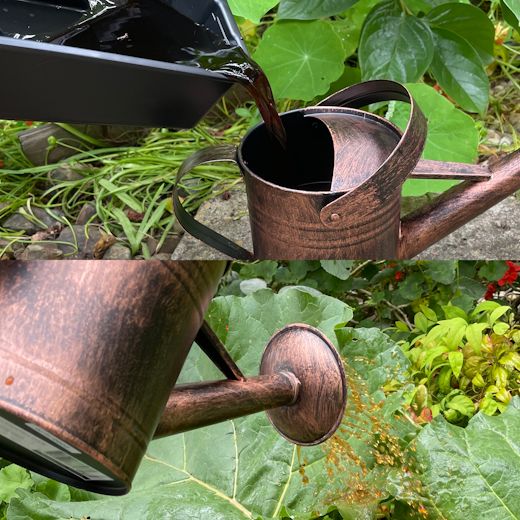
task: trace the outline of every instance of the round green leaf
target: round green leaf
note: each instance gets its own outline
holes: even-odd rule
[[[271,9],[278,4],[278,0],[228,0],[229,6],[233,14],[247,19],[257,24],[260,23],[261,18]]]
[[[448,30],[431,27],[435,43],[435,50],[433,59],[430,66],[432,73],[444,92],[464,109],[469,112],[478,112],[483,114],[487,106],[489,98],[489,81],[481,60],[477,53],[466,40]]]
[[[418,298],[422,295],[423,291],[421,284],[425,281],[424,276],[420,273],[414,273],[406,277],[406,278],[399,288],[399,294],[404,298],[408,300],[414,300]]]
[[[328,23],[319,20],[312,22],[290,22],[273,25],[265,32],[256,52],[253,57],[264,70],[270,82],[276,98],[288,98],[309,101],[318,95],[327,93],[331,83],[339,78],[344,70],[345,52],[340,38]]]
[[[278,12],[278,18],[283,19],[313,20],[328,17],[342,12],[353,6],[359,0],[281,0]]]
[[[423,84],[406,84],[428,121],[428,134],[425,148],[422,157],[426,159],[470,163],[477,156],[479,135],[472,118],[458,109],[444,97],[439,94],[430,86]],[[444,180],[418,180],[412,179],[406,181],[403,187],[403,196],[416,196],[423,195],[428,192],[441,192],[458,183],[458,181]],[[387,118],[404,131],[409,118],[410,110],[409,104],[397,102],[393,113]]]
[[[350,276],[351,270],[355,261],[349,260],[321,260],[320,262],[322,267],[325,271],[333,276],[342,280],[347,280]]]
[[[401,9],[397,9],[395,0],[387,0],[376,5],[368,15],[362,29],[358,56],[363,80],[380,79],[391,79],[401,82],[416,82],[426,71],[433,57],[433,39],[428,25],[420,19],[412,15],[405,14]]]
[[[467,41],[478,53],[484,65],[488,65],[494,61],[494,53],[493,49],[494,37],[494,26],[485,13],[480,9],[471,5],[456,3],[449,3],[437,7],[430,11],[424,19],[432,26],[453,32]]]

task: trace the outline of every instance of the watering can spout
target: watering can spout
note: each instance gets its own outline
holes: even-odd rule
[[[411,178],[444,178],[465,180],[402,219],[401,224],[399,245],[397,258],[406,259],[413,257],[520,189],[520,150],[516,150],[488,168],[482,166],[434,161],[420,161]]]
[[[176,385],[171,393],[163,414],[154,435],[156,439],[210,425],[266,410],[270,421],[277,431],[288,440],[299,445],[316,445],[328,439],[338,428],[344,413],[347,391],[345,375],[341,359],[335,348],[325,336],[315,328],[301,324],[293,324],[276,332],[265,348],[260,364],[260,376],[246,378],[241,375],[224,380]],[[200,347],[208,354],[207,345]]]

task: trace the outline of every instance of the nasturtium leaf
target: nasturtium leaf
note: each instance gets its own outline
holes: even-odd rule
[[[462,309],[464,312],[469,313],[469,311],[473,308],[474,304],[474,298],[466,294],[461,294],[460,296],[454,297],[451,301],[452,304]]]
[[[324,95],[318,97],[318,102],[341,90],[348,87],[361,82],[361,73],[359,68],[345,66],[344,71],[340,78],[331,84],[328,92]]]
[[[432,26],[451,31],[466,40],[478,53],[484,65],[488,65],[494,61],[494,55],[493,46],[495,33],[493,24],[484,12],[484,11],[471,5],[458,3],[448,3],[437,7],[430,11],[424,19]]]
[[[278,19],[312,20],[329,17],[345,11],[354,5],[359,0],[281,0],[278,10]]]
[[[452,287],[454,290],[458,288],[461,293],[468,295],[474,299],[474,300],[482,298],[486,292],[486,287],[482,284],[473,279],[462,276],[457,281],[453,281]]]
[[[318,20],[310,22],[296,22],[276,23],[266,30],[253,57],[263,69],[269,80],[276,98],[288,98],[309,101],[318,95],[327,93],[331,83],[340,77],[344,69],[345,52],[341,40],[330,24],[324,21]]]
[[[426,23],[413,15],[405,14],[399,5],[395,0],[385,0],[376,5],[366,18],[362,29],[358,54],[363,80],[380,79],[391,79],[401,82],[416,82],[425,73],[433,58],[433,41],[430,29]]]
[[[321,268],[316,271],[309,273],[305,279],[299,283],[306,284],[313,284],[313,287],[319,287],[323,291],[334,294],[340,294],[351,290],[353,285],[353,279],[349,277],[345,281],[339,278],[330,274],[322,268]]]
[[[516,0],[500,0],[501,7],[503,16],[506,22],[511,25],[517,32],[520,28],[520,3]]]
[[[266,281],[266,283],[271,283],[278,269],[278,263],[274,261],[261,261],[257,263],[247,264],[243,265],[240,271],[240,278],[244,280],[248,280],[252,278],[260,278]]]
[[[398,290],[400,295],[404,298],[411,301],[416,299],[420,297],[423,292],[423,289],[421,285],[425,280],[424,276],[420,273],[413,273],[406,277],[403,283],[401,283]]]
[[[460,110],[429,86],[425,84],[406,84],[408,88],[427,119],[428,123],[428,131],[427,140],[422,158],[426,159],[467,163],[472,163],[478,152],[479,133],[472,118]],[[444,180],[421,180],[411,179],[406,181],[403,187],[403,196],[419,196],[429,192],[441,192],[458,183],[458,181]],[[404,131],[410,115],[410,105],[397,101],[394,112],[388,119]]]
[[[498,281],[503,277],[507,270],[507,264],[503,261],[490,261],[484,265],[480,268],[478,273],[479,277],[489,281]]]
[[[455,279],[457,272],[457,260],[431,260],[426,262],[427,269],[425,274],[430,277],[436,282],[442,283],[447,285],[452,283]]]
[[[5,467],[0,470],[0,502],[10,502],[11,499],[18,496],[17,490],[18,488],[27,489],[32,486],[33,482],[28,471],[20,466],[13,464]]]
[[[325,271],[333,276],[342,280],[347,280],[350,276],[351,271],[354,261],[350,260],[321,260],[320,262],[322,267]]]
[[[435,44],[435,51],[430,67],[433,75],[444,92],[465,110],[469,112],[478,112],[483,114],[489,101],[489,80],[479,55],[467,41],[453,32],[433,26],[431,29]]]
[[[425,505],[428,517],[455,520],[474,520],[491,518],[499,520],[520,518],[520,470],[519,457],[520,435],[520,398],[514,397],[505,411],[499,416],[490,417],[484,413],[479,413],[469,420],[468,426],[464,428],[449,424],[439,415],[417,435],[416,457],[423,470],[423,474],[418,476],[430,500]]]
[[[261,18],[271,9],[277,5],[279,0],[228,0],[229,7],[234,15],[248,19],[256,24],[260,23]]]

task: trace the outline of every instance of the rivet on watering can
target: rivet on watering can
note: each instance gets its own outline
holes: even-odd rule
[[[336,222],[340,220],[340,216],[336,213],[335,213],[330,216],[331,221]]]

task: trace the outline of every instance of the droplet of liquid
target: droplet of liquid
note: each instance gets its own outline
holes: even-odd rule
[[[5,384],[9,386],[13,384],[14,380],[14,378],[11,374],[10,377],[9,375],[5,381]]]

